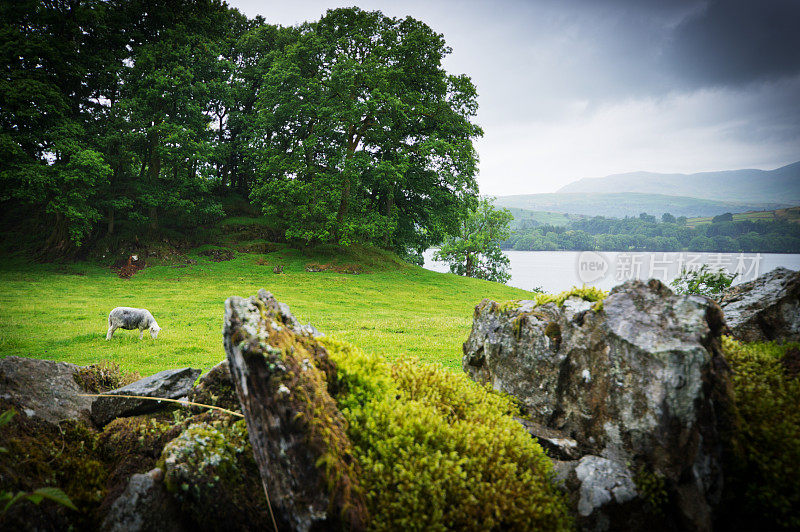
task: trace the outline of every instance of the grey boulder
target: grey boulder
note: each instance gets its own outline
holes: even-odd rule
[[[182,368],[171,370],[165,370],[120,388],[107,392],[108,395],[125,395],[172,399],[178,399],[186,396],[202,370],[190,368]],[[91,413],[92,418],[98,426],[103,426],[116,418],[142,414],[154,411],[167,405],[167,402],[160,402],[147,399],[104,397],[100,397],[92,404]]]
[[[89,421],[93,398],[79,396],[87,393],[76,382],[74,377],[80,366],[62,362],[11,356],[0,360],[0,397],[17,406],[27,417],[38,417],[48,422],[53,423],[69,419]]]
[[[720,305],[733,335],[737,338],[748,342],[781,340],[788,341],[800,341],[800,272],[781,267],[773,270],[752,281],[731,287],[726,291],[721,299]]]
[[[730,371],[720,351],[720,333],[726,328],[718,304],[705,297],[676,295],[656,279],[649,282],[631,281],[613,289],[597,312],[588,303],[570,299],[562,306],[523,301],[503,306],[485,299],[476,309],[472,331],[464,347],[463,368],[471,378],[518,398],[531,422],[561,432],[559,442],[574,441],[580,456],[593,455],[609,462],[589,461],[581,471],[591,467],[601,472],[584,475],[585,479],[608,477],[603,471],[643,472],[662,480],[670,495],[671,508],[662,523],[664,528],[710,530],[713,506],[720,500],[722,483],[720,426],[727,424],[731,394]],[[635,513],[606,510],[601,514],[581,515],[583,529],[631,528]],[[584,501],[606,501],[599,506],[619,505],[619,498],[585,497]],[[584,511],[590,506],[585,502],[577,511]]]

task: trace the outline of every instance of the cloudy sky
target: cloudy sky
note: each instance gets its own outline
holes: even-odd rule
[[[260,14],[270,23],[289,25],[320,18],[328,8],[354,5],[398,17],[409,15],[423,21],[442,34],[454,53],[445,60],[448,72],[469,74],[478,89],[480,109],[478,120],[486,135],[476,143],[481,158],[479,184],[483,194],[497,195],[551,192],[579,178],[642,170],[680,173],[745,168],[773,169],[800,159],[800,0],[409,0],[316,1],[229,0],[229,4],[251,17]]]

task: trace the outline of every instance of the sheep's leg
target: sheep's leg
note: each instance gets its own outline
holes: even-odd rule
[[[117,327],[112,325],[110,326],[109,326],[106,337],[107,340],[110,340],[112,338],[115,331]]]

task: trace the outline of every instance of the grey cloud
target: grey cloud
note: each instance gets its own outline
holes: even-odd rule
[[[696,86],[733,86],[791,76],[800,73],[800,2],[793,0],[715,0],[708,3],[705,9],[686,19],[676,27],[665,56],[667,66],[686,83]]]

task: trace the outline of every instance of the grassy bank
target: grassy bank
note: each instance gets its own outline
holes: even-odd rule
[[[111,269],[88,263],[61,265],[0,262],[0,356],[16,355],[70,362],[83,365],[105,359],[119,363],[123,368],[146,375],[165,369],[186,366],[208,369],[224,357],[221,342],[223,301],[231,295],[249,296],[263,286],[289,305],[302,323],[310,322],[325,333],[394,360],[407,354],[460,371],[461,347],[471,327],[473,307],[484,297],[502,300],[530,296],[528,292],[494,283],[433,272],[402,262],[393,255],[370,249],[357,249],[343,255],[339,250],[317,250],[312,256],[286,247],[267,254],[238,253],[233,260],[216,263],[196,253],[189,255],[198,263],[181,267],[166,264],[147,267],[129,279],[119,279]],[[147,307],[163,329],[155,342],[146,334],[140,342],[137,331],[118,330],[111,342],[105,340],[108,312],[115,306]],[[304,271],[308,263],[358,265],[365,272],[359,275]],[[272,273],[274,266],[284,266],[283,274]]]

